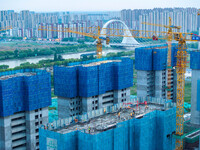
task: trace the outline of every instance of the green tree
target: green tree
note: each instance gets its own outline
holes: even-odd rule
[[[77,42],[81,44],[84,44],[84,40],[80,39],[79,38]]]
[[[9,67],[9,65],[0,65],[0,69],[8,69]]]
[[[23,58],[27,57],[27,54],[23,52],[20,52],[19,54],[19,58]]]
[[[14,57],[16,57],[17,59],[18,55],[19,52],[17,48],[14,52]]]
[[[62,55],[58,55],[57,61],[58,60],[59,61],[63,60]]]
[[[57,61],[58,59],[57,53],[54,53],[54,61]]]

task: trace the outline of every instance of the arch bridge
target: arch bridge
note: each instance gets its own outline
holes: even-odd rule
[[[123,39],[121,43],[110,43],[110,46],[126,47],[138,46],[139,44],[132,35],[128,27],[123,21],[119,20],[112,19],[114,20],[110,20],[104,24],[100,33],[101,36],[102,34],[101,38],[102,37],[106,38],[106,35],[107,31],[106,31],[109,25],[113,23],[118,23],[122,24],[123,28],[124,29],[125,29],[123,34],[129,36],[127,37],[123,37]]]

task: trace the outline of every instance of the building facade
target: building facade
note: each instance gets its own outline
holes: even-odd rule
[[[199,97],[200,97],[199,93],[200,87],[200,53],[199,51],[197,52],[191,52],[190,55],[190,67],[192,70],[192,79],[191,96],[191,123],[196,125],[200,125],[200,101]]]
[[[50,74],[45,71],[32,69],[26,70],[20,70],[9,72],[1,73],[0,76],[0,110],[0,150],[39,150],[39,127],[40,125],[48,123],[48,106],[51,105],[51,89]]]
[[[137,48],[135,52],[135,68],[137,71],[137,96],[140,97],[147,97],[166,98],[170,97],[171,100],[176,101],[176,70],[173,68],[171,72],[170,86],[171,86],[170,92],[168,92],[167,87],[168,80],[167,61],[167,51],[168,53],[167,45],[157,45],[159,46]],[[172,67],[176,66],[176,59],[175,54],[177,50],[175,46],[172,49]]]
[[[54,77],[55,93],[58,97],[58,114],[59,118],[63,118],[75,116],[83,114],[93,110],[95,110],[116,104],[120,102],[125,102],[130,99],[130,87],[133,86],[133,63],[131,59],[127,58],[122,58],[118,60],[104,60],[96,62],[82,62],[85,64],[79,64],[78,66],[58,67],[54,67]]]

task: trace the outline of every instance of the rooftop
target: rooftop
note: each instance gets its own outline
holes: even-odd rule
[[[155,98],[139,100],[139,102],[137,98],[134,98],[129,101],[130,102],[117,104],[114,106],[110,106],[106,108],[93,111],[87,114],[75,117],[63,119],[54,122],[47,125],[48,129],[54,131],[58,133],[64,134],[72,132],[77,130],[82,131],[86,133],[92,134],[96,134],[116,127],[117,124],[133,118],[142,118],[144,115],[149,113],[155,110],[163,110],[161,111],[167,110],[173,107],[175,105],[170,100],[166,100],[162,99],[158,101],[159,100]],[[77,122],[75,122],[75,119],[77,119]],[[89,131],[88,129],[90,129],[90,133]]]
[[[0,76],[0,80],[5,80],[16,77],[23,76],[33,76],[37,74],[34,72],[25,72],[23,73],[19,73],[8,75]]]

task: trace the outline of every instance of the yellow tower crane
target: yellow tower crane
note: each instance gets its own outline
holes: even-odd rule
[[[105,38],[101,36],[100,31],[101,28],[99,26],[97,27],[81,28],[78,32],[76,28],[62,28],[62,30],[61,30],[46,28],[46,26],[40,26],[38,30],[52,31],[59,32],[65,32],[77,34],[84,36],[94,38],[92,39],[96,39],[97,43],[96,41],[97,51],[97,58],[101,58],[102,56],[102,44],[105,39],[107,45],[108,45],[110,40],[109,39],[108,37]],[[88,31],[89,31],[89,33],[85,32]]]
[[[100,58],[102,54],[102,41],[105,40],[108,45],[109,41],[109,36],[126,37],[142,38],[147,39],[161,39],[168,40],[169,51],[168,54],[168,69],[172,69],[171,66],[171,44],[172,40],[178,41],[177,63],[176,65],[177,79],[177,98],[176,103],[177,107],[176,112],[176,133],[174,136],[176,139],[176,150],[182,150],[183,148],[183,140],[182,140],[184,121],[184,91],[185,83],[186,61],[187,57],[186,46],[186,41],[200,41],[200,38],[195,35],[192,33],[180,33],[179,31],[175,32],[171,30],[174,29],[180,29],[180,27],[172,26],[171,23],[171,19],[169,19],[169,26],[157,25],[168,28],[168,32],[162,31],[152,31],[132,30],[128,30],[130,31],[132,35],[128,34],[125,33],[127,33],[127,29],[121,29],[105,28],[101,29],[108,31],[101,34],[100,33],[100,27],[90,27],[88,33],[84,32],[88,29],[84,28],[80,29],[82,31],[78,31],[68,28],[62,28],[61,30],[55,29],[56,30],[50,29],[45,28],[47,27],[41,27],[37,30],[42,30],[60,32],[67,32],[79,34],[85,36],[91,37],[95,39],[97,39],[97,52],[98,58]],[[103,38],[103,36],[105,37],[107,38]],[[151,25],[153,24],[148,24]]]
[[[177,76],[177,90],[176,109],[176,135],[174,136],[176,139],[176,150],[183,150],[183,139],[182,137],[184,133],[184,99],[185,79],[186,66],[187,58],[187,53],[186,48],[187,50],[186,41],[199,41],[200,39],[198,36],[191,33],[181,33],[179,32],[181,27],[179,26],[173,26],[171,23],[171,18],[169,18],[169,24],[168,26],[164,25],[160,25],[154,24],[145,23],[143,24],[158,26],[168,28],[167,38],[168,42],[168,57],[167,61],[168,65],[168,76],[167,85],[168,91],[167,98],[170,99],[171,99],[170,95],[171,85],[171,73],[172,69],[171,64],[171,44],[172,40],[174,40],[178,41],[178,45],[177,58],[176,70]],[[177,32],[173,32],[172,29],[177,29]],[[200,12],[197,14],[200,15]]]
[[[168,41],[168,48],[167,63],[167,74],[168,72],[167,81],[167,97],[168,99],[172,99],[171,96],[171,81],[172,77],[171,76],[172,72],[171,57],[171,44],[173,37],[172,38],[173,34],[172,35],[173,31],[171,30],[176,29],[178,30],[176,31],[179,31],[181,27],[179,26],[173,26],[172,24],[171,17],[169,17],[169,25],[165,25],[155,24],[143,22],[142,24],[155,26],[167,28],[168,29],[167,34],[167,38],[166,38]],[[156,37],[157,39],[159,38],[157,37]]]
[[[10,26],[6,26],[8,27],[0,28],[0,31],[4,31],[12,29],[12,27]]]

